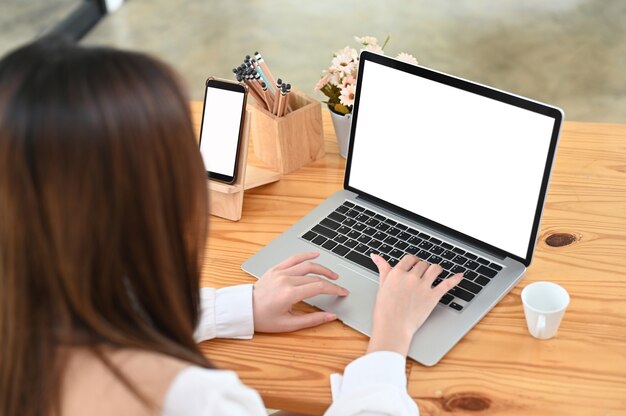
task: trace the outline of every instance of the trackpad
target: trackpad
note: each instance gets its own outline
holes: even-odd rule
[[[379,283],[373,279],[377,279],[362,272],[355,266],[339,264],[333,269],[339,274],[339,278],[335,283],[349,290],[350,294],[345,297],[341,297],[325,295],[320,295],[306,300],[305,302],[318,307],[323,310],[330,312],[335,313],[341,321],[361,332],[370,333],[372,319],[372,315]]]

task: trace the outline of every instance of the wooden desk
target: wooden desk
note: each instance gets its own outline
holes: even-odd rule
[[[428,368],[408,359],[409,392],[416,400],[423,415],[449,413],[523,415],[599,414],[608,415],[626,414],[626,125],[566,122],[562,134],[534,261],[522,283],[509,294],[436,366]],[[257,335],[251,341],[213,340],[202,344],[201,349],[219,367],[235,370],[246,384],[258,390],[269,407],[321,415],[330,402],[329,374],[340,371],[366,350],[367,338],[338,321],[317,328],[281,335]],[[239,269],[242,262],[294,223],[342,185],[345,161],[339,157],[329,113],[323,110],[327,157],[284,177],[281,181],[246,193],[242,220],[236,223],[213,217],[202,285],[218,287],[256,281]],[[556,339],[541,342],[527,333],[520,297],[521,289],[530,282],[548,279],[564,286],[571,294],[571,302]],[[301,304],[299,310],[313,310],[307,305]],[[202,108],[193,107],[198,119]],[[546,239],[553,244],[570,244],[554,247],[548,245]]]

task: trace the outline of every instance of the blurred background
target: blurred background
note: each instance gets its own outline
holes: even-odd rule
[[[246,54],[260,50],[275,75],[283,78],[299,89],[320,100],[322,95],[312,91],[323,69],[329,66],[333,52],[345,46],[358,47],[353,36],[376,36],[381,44],[389,34],[390,40],[384,51],[391,56],[404,51],[415,56],[422,65],[562,107],[568,120],[626,122],[626,1],[622,0],[411,0],[345,0],[339,1],[241,0],[0,0],[0,55],[45,33],[65,33],[88,45],[105,45],[150,52],[174,66],[185,80],[192,98],[202,100],[204,80],[209,76],[232,78],[231,68],[240,64]]]

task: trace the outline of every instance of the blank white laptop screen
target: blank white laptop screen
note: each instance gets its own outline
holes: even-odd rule
[[[554,125],[556,119],[366,60],[362,77],[349,179],[349,186],[522,258],[526,257]]]

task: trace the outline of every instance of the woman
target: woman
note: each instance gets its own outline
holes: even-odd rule
[[[290,258],[267,272],[257,283],[218,290],[198,288],[207,232],[206,176],[195,139],[185,95],[170,68],[146,55],[103,48],[85,48],[57,39],[44,39],[16,50],[0,61],[0,348],[0,414],[5,415],[173,415],[194,414],[265,415],[258,393],[242,385],[234,373],[215,369],[199,351],[195,342],[216,337],[250,337],[255,332],[292,331],[334,320],[336,316],[323,312],[292,316],[290,306],[305,298],[319,294],[347,296],[347,291],[328,281],[338,279],[335,273],[313,262],[315,252]],[[417,414],[417,408],[405,391],[404,364],[411,338],[445,292],[460,280],[460,275],[430,288],[441,269],[407,255],[393,270],[382,258],[375,256],[381,283],[374,315],[374,328],[367,354],[349,365],[342,379],[335,379],[333,404],[326,414]]]

